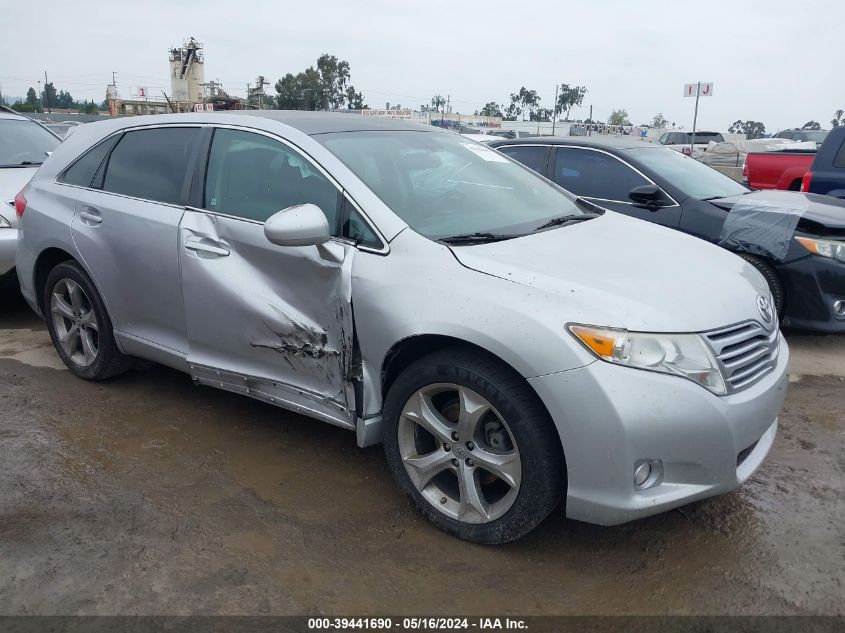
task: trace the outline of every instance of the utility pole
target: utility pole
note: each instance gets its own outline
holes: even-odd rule
[[[588,136],[591,136],[592,129],[593,123],[593,107],[594,106],[590,105],[590,109],[589,122],[590,120],[588,131]]]
[[[49,95],[47,87],[48,83],[47,72],[45,69],[44,73],[45,79],[45,86],[44,93],[45,99],[47,102],[48,113],[51,113],[51,105],[49,99]]]
[[[38,101],[41,97],[42,95],[41,84],[40,78],[37,82],[38,86],[38,92],[36,102],[34,105],[35,110],[36,114],[38,112],[38,108],[37,107]],[[43,101],[41,110],[41,111],[43,115]]]
[[[559,84],[555,84],[555,96],[553,104],[552,113],[553,111],[552,120],[553,125],[552,128],[552,136],[556,135],[555,134],[555,130],[557,110],[557,104],[558,96]]]
[[[692,133],[691,137],[690,152],[689,156],[693,158],[694,154],[695,135],[697,120],[697,115],[699,103],[700,94],[701,90],[701,82],[697,82],[696,99],[695,103],[694,120]]]

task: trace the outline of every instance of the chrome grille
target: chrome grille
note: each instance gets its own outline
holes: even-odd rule
[[[726,381],[728,393],[734,393],[749,387],[773,370],[776,365],[779,347],[779,332],[777,326],[770,331],[754,321],[750,321],[703,334],[713,350]]]

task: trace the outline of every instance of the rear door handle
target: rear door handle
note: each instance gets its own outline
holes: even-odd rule
[[[230,255],[230,250],[216,243],[210,243],[197,238],[189,238],[185,241],[184,246],[187,250],[191,250],[196,252],[209,254],[220,257],[224,257]]]
[[[80,211],[79,216],[82,221],[87,225],[92,226],[100,224],[103,220],[102,216],[98,210],[90,206],[86,206]]]

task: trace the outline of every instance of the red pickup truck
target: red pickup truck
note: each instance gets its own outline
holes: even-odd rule
[[[759,190],[772,189],[790,190],[799,191],[801,184],[802,178],[810,167],[816,155],[816,150],[782,150],[774,152],[751,153],[747,155],[743,171],[743,176],[750,188]]]

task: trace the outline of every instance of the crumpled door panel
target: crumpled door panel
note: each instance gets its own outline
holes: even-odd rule
[[[325,245],[336,252],[339,263],[323,257],[316,247],[278,247],[265,238],[262,224],[194,211],[187,211],[180,227],[180,252],[192,374],[196,379],[296,409],[295,405],[345,426],[354,424],[354,395],[349,381],[352,349],[351,262],[354,250],[338,242]]]

